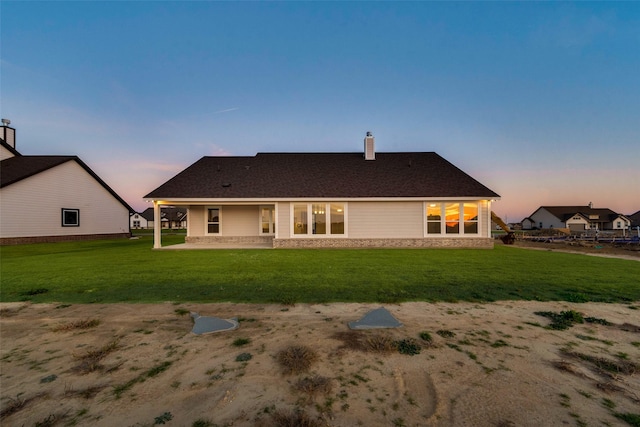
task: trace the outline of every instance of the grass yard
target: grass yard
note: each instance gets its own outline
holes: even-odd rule
[[[438,301],[555,300],[578,302],[630,302],[640,300],[640,262],[534,250],[496,245],[494,250],[451,249],[263,250],[223,250],[153,251],[151,235],[136,240],[115,240],[10,246],[0,247],[0,302],[18,301],[80,303],[142,302],[195,302],[294,303]],[[184,236],[163,236],[163,244],[183,242]]]

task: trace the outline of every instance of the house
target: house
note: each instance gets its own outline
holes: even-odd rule
[[[631,223],[631,227],[635,229],[636,227],[640,227],[640,210],[632,214],[627,216],[629,219]]]
[[[187,226],[187,213],[185,208],[163,207],[161,210],[161,228],[166,229],[185,229]],[[130,218],[130,224],[132,229],[142,229],[153,228],[154,224],[154,211],[152,207],[149,207],[142,212],[132,214]]]
[[[630,220],[625,216],[606,208],[593,208],[592,203],[587,206],[541,206],[523,221],[523,229],[566,228],[575,233],[583,232],[587,230],[628,230],[630,226]]]
[[[159,218],[161,206],[185,207],[188,212],[186,243],[262,243],[277,248],[357,247],[460,247],[491,248],[491,202],[499,198],[497,194],[433,152],[375,153],[373,135],[366,133],[364,153],[259,153],[252,157],[203,157],[144,197],[154,203],[155,218]],[[154,248],[161,247],[160,227],[156,220],[154,228]]]
[[[520,229],[526,230],[538,229],[536,221],[533,218],[529,217],[525,217],[521,222],[522,228]]]
[[[134,210],[82,161],[76,156],[44,156],[21,155],[16,149],[15,129],[9,127],[10,121],[4,120],[0,130],[0,213],[0,245],[120,237],[130,237],[129,213]]]
[[[153,224],[153,219],[150,226],[148,218],[143,213],[135,212],[130,214],[130,229],[145,229],[152,228]],[[151,215],[153,215],[153,208],[149,208],[145,211],[151,211]]]

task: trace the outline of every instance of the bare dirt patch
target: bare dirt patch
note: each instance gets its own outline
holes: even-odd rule
[[[640,261],[640,245],[625,243],[608,243],[589,241],[570,240],[540,241],[536,241],[524,239],[519,239],[515,241],[514,246],[523,248],[573,253],[594,256],[617,258]],[[497,245],[502,243],[496,242]]]
[[[640,342],[640,304],[580,304],[556,302],[503,302],[487,304],[459,303],[407,303],[384,306],[405,325],[399,329],[351,331],[346,325],[380,305],[365,304],[271,305],[217,304],[154,304],[72,305],[8,303],[0,306],[9,316],[0,316],[0,424],[4,426],[41,425],[147,426],[162,424],[180,426],[262,426],[285,425],[334,426],[440,426],[463,425],[493,426],[584,425],[620,425],[623,414],[638,414]],[[240,327],[234,331],[198,336],[191,334],[192,319],[180,309],[223,318],[238,318]],[[581,322],[561,331],[548,328],[549,320],[535,312],[561,312],[571,310],[593,318],[606,319],[608,324]],[[55,325],[69,325],[95,318],[92,328],[63,328],[54,332]],[[86,355],[98,369],[77,369],[79,363]],[[283,369],[283,359],[305,369]],[[399,347],[416,349],[400,354]]]

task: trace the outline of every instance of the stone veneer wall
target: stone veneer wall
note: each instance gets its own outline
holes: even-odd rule
[[[81,241],[107,239],[128,238],[132,237],[130,233],[114,233],[110,234],[97,234],[75,235],[38,236],[30,237],[22,237],[0,238],[0,246],[9,245],[14,245],[36,243],[51,243],[60,242]]]
[[[307,239],[273,239],[273,248],[467,248],[490,249],[494,248],[494,240],[490,238],[473,238],[455,239],[453,238],[431,239],[333,239],[329,238]]]
[[[250,244],[254,243],[263,244],[269,244],[274,240],[273,236],[187,236],[185,239],[185,243],[208,244]]]

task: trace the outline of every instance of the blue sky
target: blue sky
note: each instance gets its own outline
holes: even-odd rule
[[[640,208],[640,2],[109,2],[0,2],[0,115],[17,129],[17,149],[24,154],[77,154],[136,210],[150,206],[141,197],[204,155],[248,155],[271,151],[361,151],[366,130],[374,133],[377,151],[435,151],[501,195],[493,210],[510,221],[520,220],[541,205],[593,205],[631,214]]]

